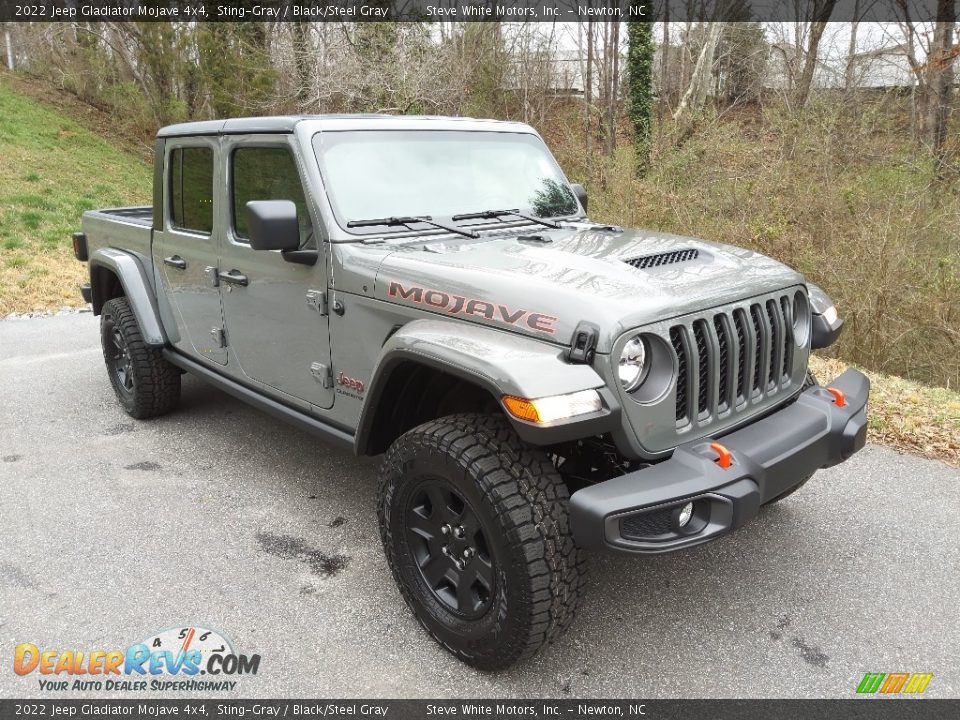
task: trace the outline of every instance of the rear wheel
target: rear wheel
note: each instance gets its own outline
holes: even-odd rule
[[[520,441],[504,417],[457,414],[421,425],[398,439],[387,452],[382,468],[378,506],[381,535],[387,559],[404,599],[433,638],[462,661],[482,669],[502,669],[537,652],[571,623],[581,589],[584,567],[581,552],[574,544],[568,523],[568,490],[546,455]]]
[[[104,358],[110,380],[120,404],[129,415],[141,420],[167,413],[177,405],[180,395],[180,371],[163,358],[161,349],[145,344],[139,326],[126,298],[120,297],[107,301],[103,307],[101,317],[101,338]]]

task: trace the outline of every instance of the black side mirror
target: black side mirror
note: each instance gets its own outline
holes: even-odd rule
[[[585,214],[588,210],[588,197],[587,192],[584,186],[580,184],[576,183],[570,185]]]
[[[289,200],[260,200],[246,203],[246,215],[251,247],[255,250],[268,250],[297,251],[300,245],[300,234],[296,204]]]

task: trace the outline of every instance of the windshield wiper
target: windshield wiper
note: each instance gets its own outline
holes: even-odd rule
[[[474,219],[499,219],[500,217],[509,215],[517,217],[554,229],[561,229],[561,225],[553,221],[522,213],[515,209],[506,209],[504,210],[490,210],[472,213],[453,215],[452,220],[456,221]]]
[[[472,238],[480,238],[479,233],[461,228],[456,226],[443,223],[432,220],[429,216],[416,217],[406,216],[392,217],[363,220],[348,221],[347,226],[349,228],[383,226],[408,226],[415,223],[423,223],[467,237]]]

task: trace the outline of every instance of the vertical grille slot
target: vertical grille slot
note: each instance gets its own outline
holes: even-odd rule
[[[736,351],[731,347],[727,326],[724,315],[714,315],[714,323],[719,351],[717,366],[718,378],[719,402],[718,408],[722,410],[728,408],[732,403],[729,394],[732,371],[731,353]]]
[[[738,309],[733,312],[734,323],[737,335],[738,347],[738,357],[737,378],[736,395],[738,400],[747,398],[745,392],[747,380],[746,371],[746,359],[749,351],[747,343],[746,321],[742,310]]]
[[[676,399],[676,420],[679,424],[687,418],[687,387],[689,382],[687,357],[682,328],[677,326],[670,329],[670,341],[678,360],[677,392]]]
[[[759,305],[755,304],[750,306],[750,314],[752,323],[754,347],[752,386],[753,391],[759,391],[763,386],[762,372],[765,366],[762,360],[766,352],[765,346],[769,345],[765,342],[764,324],[761,315],[761,309]]]
[[[698,414],[705,414],[710,408],[709,398],[711,385],[709,355],[709,343],[706,336],[706,324],[702,319],[693,323],[693,330],[698,356],[698,381],[697,410]]]
[[[784,336],[784,348],[782,368],[782,377],[786,382],[790,379],[793,362],[794,337],[793,332],[793,305],[789,296],[783,296],[780,300],[781,308],[783,313],[785,329]]]
[[[778,303],[773,299],[766,301],[766,312],[770,325],[770,348],[767,372],[767,383],[769,388],[773,389],[778,385],[779,377],[782,366],[782,358],[784,350],[783,339],[783,323]]]

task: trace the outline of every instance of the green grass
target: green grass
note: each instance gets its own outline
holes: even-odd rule
[[[0,317],[9,313],[83,303],[76,286],[84,280],[86,267],[73,258],[70,236],[80,228],[82,212],[95,208],[129,204],[148,203],[151,190],[151,169],[142,159],[119,150],[110,141],[91,132],[60,112],[15,92],[0,73]]]

